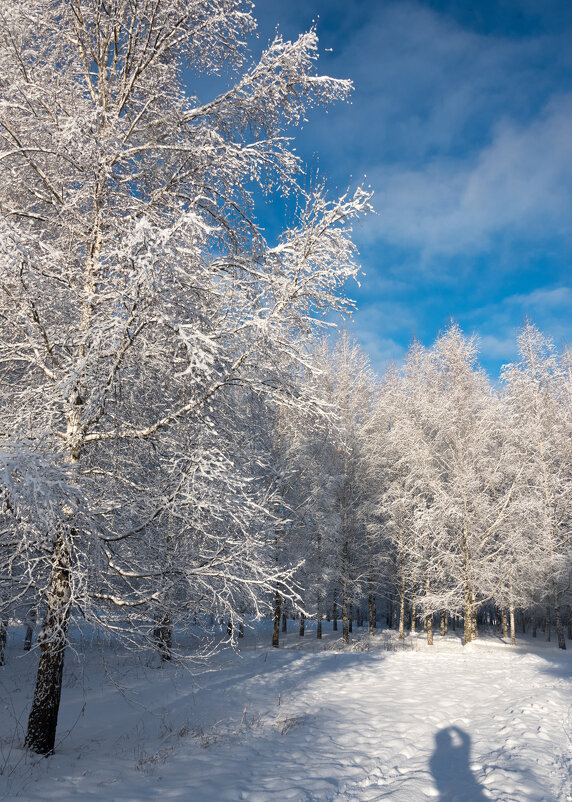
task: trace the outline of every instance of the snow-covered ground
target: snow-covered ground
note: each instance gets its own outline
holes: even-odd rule
[[[420,637],[400,645],[392,632],[379,632],[371,639],[354,631],[354,645],[345,651],[330,631],[320,645],[309,631],[302,640],[293,628],[279,649],[271,649],[268,625],[247,634],[237,654],[226,651],[210,661],[213,670],[194,677],[173,666],[158,670],[133,655],[93,642],[83,663],[70,653],[65,678],[56,755],[45,760],[20,750],[33,681],[34,658],[21,657],[22,631],[11,629],[7,665],[0,669],[0,690],[3,710],[0,722],[0,798],[31,800],[187,800],[191,802],[301,802],[335,800],[411,802],[429,799],[466,802],[482,800],[572,800],[572,652],[561,652],[552,644],[526,639],[513,648],[491,633],[463,649],[457,635],[435,636],[435,646],[428,648]]]

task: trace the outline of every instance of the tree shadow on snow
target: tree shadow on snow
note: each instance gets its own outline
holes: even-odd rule
[[[455,726],[450,726],[437,732],[435,736],[435,748],[430,760],[430,768],[440,795],[438,802],[488,802],[488,798],[484,794],[481,787],[475,778],[470,768],[470,756],[471,740],[469,735],[461,729]]]

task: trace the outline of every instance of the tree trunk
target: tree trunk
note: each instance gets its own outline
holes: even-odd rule
[[[40,657],[33,700],[28,722],[25,746],[38,754],[47,755],[52,753],[54,749],[58,714],[61,694],[64,660],[71,594],[70,578],[71,562],[69,551],[63,536],[59,536],[55,545],[52,560],[52,572],[46,601],[47,605],[45,620],[39,637],[40,647]]]
[[[446,636],[448,628],[447,619],[447,613],[445,610],[441,610],[440,617],[440,632],[441,636]]]
[[[426,619],[427,643],[429,645],[433,645],[433,622],[432,613],[428,615],[427,614]],[[430,589],[430,582],[428,577],[426,583],[426,593],[428,596]]]
[[[402,564],[401,580],[400,585],[400,600],[399,623],[399,639],[405,639],[405,633],[404,629],[405,625],[405,576]]]
[[[276,589],[275,594],[274,614],[273,629],[272,642],[272,646],[278,648],[279,646],[280,619],[281,615],[281,596],[278,589]]]
[[[551,602],[547,601],[546,606],[546,621],[545,625],[546,641],[549,642],[551,641],[551,614],[550,603]]]
[[[337,589],[334,589],[333,594],[333,606],[332,610],[333,630],[336,631],[338,630],[338,620],[337,597]]]
[[[502,634],[503,638],[508,638],[508,624],[506,612],[506,610],[503,606],[501,614],[502,620]]]
[[[28,613],[26,620],[26,630],[24,642],[24,651],[30,651],[32,643],[33,634],[34,628],[36,621],[37,616],[37,612],[35,608],[32,608]]]
[[[349,545],[346,535],[344,539],[342,558],[342,639],[344,644],[349,644],[349,630],[348,609],[349,605],[348,592],[349,564]],[[346,531],[346,512],[344,506],[344,531]]]
[[[33,627],[27,623],[25,636],[24,641],[24,651],[30,651],[32,643],[33,635]]]
[[[572,605],[568,604],[567,609],[567,630],[568,638],[572,640]]]
[[[350,602],[349,607],[348,620],[349,628],[349,632],[352,633],[353,631],[353,616],[354,614],[353,603]]]
[[[475,589],[471,587],[470,597],[471,601],[471,640],[474,640],[478,638],[478,615],[479,609],[478,605],[476,601],[476,595],[474,590]]]
[[[564,630],[561,614],[560,601],[558,597],[558,590],[556,582],[553,580],[553,592],[555,615],[555,622],[558,644],[558,648],[565,650],[566,646]]]
[[[7,639],[7,633],[9,620],[7,616],[3,614],[0,618],[0,666],[3,666],[5,663],[5,651]]]
[[[410,630],[411,634],[415,634],[416,628],[416,598],[414,597],[412,601],[411,614],[411,626]]]
[[[376,626],[376,603],[374,594],[370,591],[368,595],[369,634],[373,636]]]
[[[153,636],[156,642],[160,657],[162,663],[170,661],[172,656],[172,621],[170,613],[165,613],[154,629]],[[227,633],[230,637],[232,633],[232,626],[229,618],[227,626]]]
[[[349,623],[348,608],[346,588],[346,583],[344,580],[342,583],[342,639],[344,644],[349,644]]]
[[[317,596],[317,620],[316,635],[317,639],[322,639],[322,615],[321,596],[319,593]]]
[[[465,609],[464,616],[464,643],[465,645],[473,640],[473,613],[471,599],[470,589],[466,584],[464,592]]]
[[[516,640],[515,617],[514,603],[511,597],[509,604],[510,631],[510,639],[511,645],[516,645]]]
[[[536,605],[533,606],[532,621],[532,635],[535,639],[537,636],[537,614]]]
[[[301,613],[300,617],[299,636],[303,637],[305,633],[305,617],[304,613]]]
[[[427,643],[429,645],[433,645],[433,618],[432,614],[428,614],[426,618]]]
[[[477,611],[476,596],[473,584],[472,575],[468,533],[465,528],[463,535],[464,541],[463,568],[464,566],[464,595],[465,609],[464,632],[464,645],[474,640],[478,636],[477,623]]]
[[[286,612],[282,612],[282,631],[283,633],[287,633],[287,616]]]

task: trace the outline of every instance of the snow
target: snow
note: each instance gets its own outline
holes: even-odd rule
[[[525,638],[513,648],[491,631],[464,648],[458,635],[435,636],[435,645],[428,648],[420,635],[400,643],[393,632],[382,631],[369,638],[364,630],[354,631],[354,644],[344,649],[329,623],[322,643],[316,641],[310,626],[302,639],[291,621],[288,636],[281,635],[281,649],[271,649],[268,621],[247,633],[237,653],[225,651],[210,659],[207,671],[191,674],[177,666],[158,668],[156,663],[93,639],[68,655],[55,755],[46,760],[20,750],[33,683],[35,655],[22,655],[23,629],[11,628],[6,666],[0,669],[0,689],[4,711],[0,723],[0,798],[30,800],[98,800],[132,802],[161,799],[225,802],[278,802],[373,801],[412,802],[435,799],[445,802],[572,800],[571,737],[572,655],[538,639]]]

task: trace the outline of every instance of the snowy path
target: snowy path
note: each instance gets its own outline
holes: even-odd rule
[[[0,777],[0,797],[36,800],[122,800],[173,799],[197,802],[368,802],[390,799],[394,802],[508,800],[517,802],[572,799],[570,757],[572,730],[572,654],[538,646],[512,649],[494,638],[486,638],[463,649],[454,637],[438,640],[431,651],[418,640],[410,651],[386,651],[387,635],[376,636],[369,652],[317,651],[311,636],[301,642],[289,634],[286,647],[276,650],[245,645],[242,657],[227,654],[218,658],[219,670],[202,676],[194,685],[186,675],[140,668],[127,699],[95,676],[84,690],[88,701],[86,711],[52,759],[37,761],[25,756],[15,771]],[[70,687],[62,716],[62,727],[74,725],[84,694]]]

